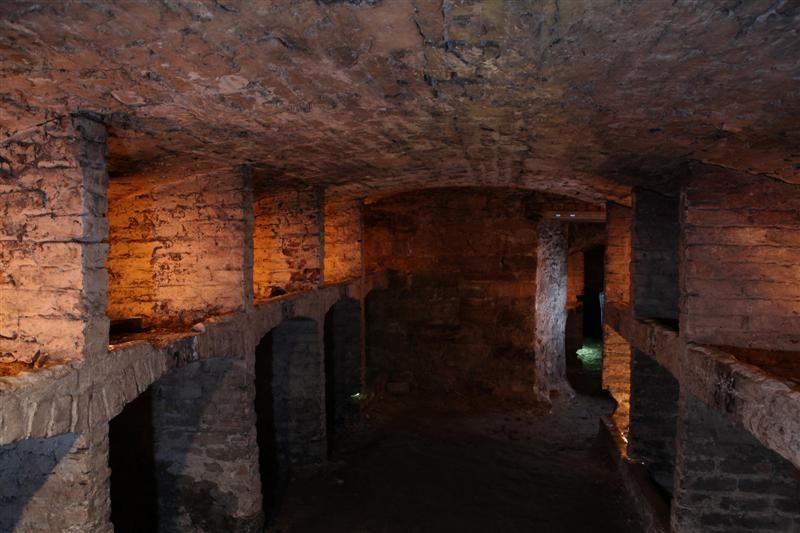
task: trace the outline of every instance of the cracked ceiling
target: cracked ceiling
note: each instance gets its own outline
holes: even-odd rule
[[[40,123],[55,114],[88,110],[103,114],[110,130],[109,167],[112,176],[179,176],[248,164],[262,183],[299,181],[364,195],[443,185],[496,185],[529,187],[590,200],[625,200],[631,183],[663,187],[692,160],[800,182],[800,3],[789,0],[716,1],[700,0],[472,0],[189,0],[37,2],[6,0],[0,4],[0,135],[5,136]]]

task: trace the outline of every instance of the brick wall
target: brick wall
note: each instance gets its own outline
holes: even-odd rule
[[[653,318],[678,320],[679,280],[678,276],[680,227],[679,220],[679,199],[642,189],[636,189],[634,195],[632,229],[631,276],[633,311],[638,318]]]
[[[604,325],[602,384],[604,389],[608,390],[611,395],[618,405],[612,418],[619,431],[627,435],[629,419],[631,381],[630,368],[632,354],[630,344],[608,325]]]
[[[447,189],[401,195],[365,207],[365,262],[370,270],[389,269],[399,272],[389,290],[372,292],[368,299],[369,366],[372,372],[385,375],[388,380],[432,390],[479,390],[512,395],[530,395],[534,378],[533,335],[534,301],[536,289],[536,225],[525,214],[525,194],[519,192]]]
[[[322,247],[323,229],[322,196],[316,189],[271,189],[257,192],[254,207],[254,227],[253,234],[254,256],[254,267],[253,271],[255,299],[260,300],[286,293],[313,289],[319,286],[322,274]]]
[[[105,127],[87,117],[60,118],[0,142],[0,362],[64,361],[105,354],[107,347],[108,327],[105,311],[107,284],[105,265],[107,250],[105,142]]]
[[[800,473],[793,465],[763,446],[747,431],[693,397],[682,395],[679,416],[675,491],[672,508],[673,530],[683,533],[728,533],[733,531],[764,532],[792,532],[800,530]]]
[[[248,292],[246,254],[249,204],[245,203],[249,196],[248,182],[239,172],[199,175],[172,183],[141,179],[112,181],[109,192],[110,247],[108,263],[109,277],[108,315],[113,319],[143,317],[148,324],[189,323],[207,316],[242,309]]]
[[[630,275],[632,210],[626,207],[610,203],[607,207],[607,239],[605,269],[605,300],[607,304],[612,303],[630,306]],[[630,375],[631,353],[630,344],[609,326],[604,325],[603,374],[602,379],[604,388],[608,390],[618,405],[613,419],[619,431],[626,434],[628,427],[630,392]]]
[[[630,419],[628,438],[628,454],[633,459],[643,462],[654,480],[670,494],[673,489],[673,479],[675,456],[676,422],[677,418],[679,385],[673,375],[649,356],[637,350],[633,350],[631,370]]]
[[[361,214],[362,204],[360,200],[342,199],[326,196],[324,210],[324,280],[325,284],[335,283],[357,278],[361,276],[362,268],[362,233]]]
[[[800,187],[772,179],[720,169],[701,167],[683,189],[681,210],[684,241],[682,284],[681,332],[687,339],[702,343],[782,350],[800,350]]]
[[[605,273],[605,302],[626,305],[630,305],[631,285],[630,272],[632,237],[632,209],[617,204],[609,203],[607,207],[607,239]]]
[[[583,321],[582,304],[578,297],[584,293],[584,254],[582,250],[578,250],[569,254],[567,261],[567,310],[566,333],[565,349],[568,357],[572,357],[576,351],[582,346],[583,338]]]

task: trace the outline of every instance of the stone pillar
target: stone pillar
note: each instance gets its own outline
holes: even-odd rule
[[[552,392],[569,395],[574,394],[566,380],[565,336],[566,320],[567,268],[567,236],[566,225],[555,220],[543,219],[537,224],[537,257],[535,311],[535,392],[540,399],[549,401]]]
[[[254,284],[256,301],[292,292],[311,290],[319,287],[322,278],[323,254],[322,250],[324,229],[322,204],[323,198],[318,190],[312,188],[298,189],[277,188],[258,192],[254,204]]]
[[[757,533],[793,532],[800,530],[800,474],[796,467],[759,443],[749,432],[690,395],[682,395],[679,410],[675,489],[672,506],[672,533],[728,533],[732,531],[745,531]]]
[[[76,115],[61,117],[0,142],[0,362],[38,363],[77,360],[106,354],[108,341],[108,323],[105,314],[107,283],[105,264],[107,249],[106,197],[108,182],[105,161],[106,129],[92,117]]]
[[[67,433],[55,437],[29,439],[0,447],[0,532],[82,532],[113,533],[113,528],[109,519],[110,511],[107,425],[101,424],[83,434]]]
[[[319,464],[325,460],[327,455],[326,440],[326,417],[324,401],[324,364],[319,327],[315,321],[307,318],[295,318],[283,322],[273,330],[273,387],[276,439],[279,455],[279,463],[283,466],[303,466]]]
[[[216,532],[220,531],[263,532],[263,524],[254,403],[255,389],[253,373],[244,359],[218,358],[196,362],[174,371],[153,384],[153,416],[156,471],[159,500],[159,519],[162,532]]]
[[[633,460],[642,462],[655,481],[667,492],[672,493],[675,456],[676,422],[677,417],[679,385],[670,372],[661,366],[651,357],[637,350],[633,350],[631,370],[630,423],[628,438],[628,455]]]

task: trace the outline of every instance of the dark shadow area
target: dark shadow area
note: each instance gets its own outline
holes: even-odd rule
[[[158,502],[155,471],[154,442],[154,433],[152,417],[152,389],[148,389],[125,407],[121,413],[109,422],[109,463],[110,469],[111,519],[116,533],[138,533],[148,531],[158,531]]]
[[[274,411],[273,372],[273,335],[270,331],[264,336],[256,347],[255,368],[255,405],[260,478],[262,490],[262,509],[265,519],[268,523],[273,519],[277,509],[282,485],[279,480],[279,466]]]
[[[557,401],[551,412],[533,404],[505,401],[489,395],[451,397],[417,396],[391,397],[370,406],[362,430],[337,455],[337,461],[316,475],[292,480],[275,530],[296,533],[349,533],[365,531],[388,533],[500,533],[631,533],[643,531],[632,506],[628,503],[617,471],[608,461],[606,451],[595,446],[598,418],[614,408],[610,400],[580,396],[571,402]]]
[[[326,428],[329,455],[334,452],[341,439],[345,437],[349,426],[356,421],[360,410],[361,392],[361,305],[359,301],[351,298],[345,298],[333,305],[325,316],[324,332],[325,378]]]
[[[24,510],[29,502],[39,491],[56,467],[72,448],[79,435],[75,433],[69,433],[50,438],[28,439],[0,447],[0,531],[15,531]]]
[[[341,355],[337,353],[337,344],[336,340],[337,334],[335,316],[336,311],[334,305],[325,316],[324,329],[325,384],[326,431],[328,445],[327,450],[329,457],[336,447],[337,435],[341,421],[337,420],[340,409],[338,395],[341,393],[337,390],[341,385],[337,382],[341,379],[337,370],[337,358]]]

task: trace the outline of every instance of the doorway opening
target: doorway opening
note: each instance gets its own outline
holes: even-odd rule
[[[281,486],[276,433],[273,382],[273,335],[271,331],[264,336],[256,347],[255,366],[255,403],[257,438],[259,457],[259,470],[262,489],[262,510],[268,524],[274,517],[279,501]]]
[[[116,533],[138,533],[144,531],[159,531],[158,502],[156,484],[151,389],[149,388],[125,407],[121,413],[109,422],[109,452],[111,509],[111,521]]]

